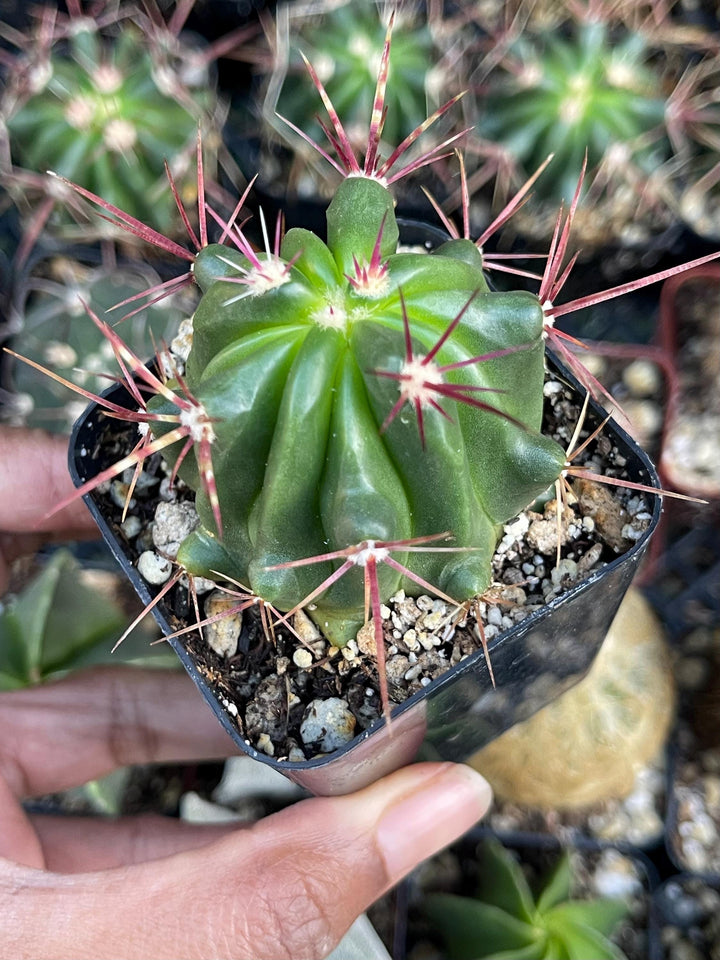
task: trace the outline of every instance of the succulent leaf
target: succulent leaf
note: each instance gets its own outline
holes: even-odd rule
[[[574,960],[581,957],[603,960],[625,960],[625,955],[609,938],[629,910],[624,901],[607,899],[571,900],[571,860],[565,852],[535,900],[520,865],[511,852],[494,839],[482,844],[481,881],[476,898],[444,894],[429,894],[424,905],[430,920],[446,943],[450,960]]]

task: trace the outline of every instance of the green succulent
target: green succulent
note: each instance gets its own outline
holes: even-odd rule
[[[181,193],[194,190],[194,183],[185,177],[200,123],[206,126],[218,102],[209,82],[191,88],[167,59],[155,59],[152,45],[138,25],[122,18],[116,25],[116,35],[101,33],[94,22],[85,18],[66,40],[55,40],[41,65],[33,71],[32,78],[19,92],[11,87],[2,105],[14,167],[44,175],[48,169],[76,181],[141,219],[151,218],[166,232],[182,227],[173,198],[166,188],[165,160],[176,172]]]
[[[511,852],[494,839],[482,844],[480,884],[476,898],[441,893],[428,895],[422,903],[429,924],[438,932],[446,945],[448,960],[593,960],[626,960],[625,954],[609,939],[628,912],[627,904],[617,899],[601,898],[585,900],[571,899],[572,873],[570,856],[566,851],[537,894],[533,893],[520,865]]]
[[[148,664],[167,665],[168,657],[148,654],[148,633],[142,629],[130,635],[117,654],[110,656],[110,648],[126,626],[128,618],[117,602],[100,589],[68,550],[57,550],[47,561],[39,573],[18,595],[5,597],[0,604],[0,691],[16,689],[39,683],[59,674],[93,664],[135,660]]]
[[[363,542],[394,542],[452,532],[452,553],[399,551],[396,558],[414,574],[460,600],[482,593],[491,581],[491,560],[501,526],[551,485],[565,467],[565,450],[541,433],[544,371],[544,312],[537,297],[525,292],[491,293],[484,278],[482,255],[471,240],[451,240],[430,254],[399,252],[392,193],[375,177],[353,176],[341,183],[327,212],[328,243],[301,227],[288,230],[277,253],[258,255],[211,245],[198,252],[193,274],[203,293],[193,320],[193,342],[185,370],[185,385],[209,424],[195,433],[197,457],[185,459],[179,473],[195,490],[201,525],[181,546],[177,558],[189,572],[209,577],[214,569],[239,580],[280,610],[290,610],[334,571],[330,560],[304,566],[296,562]],[[360,564],[319,598],[311,615],[330,639],[342,646],[363,623],[365,592],[363,571]],[[401,587],[416,594],[419,586],[385,563],[378,572],[383,600]],[[203,442],[208,441],[220,509],[216,511],[212,491],[203,482]],[[161,395],[150,403],[151,413],[169,415],[174,404]],[[454,409],[439,413],[443,399]]]

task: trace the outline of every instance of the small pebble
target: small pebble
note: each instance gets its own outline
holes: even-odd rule
[[[127,539],[132,539],[138,535],[142,529],[142,524],[139,518],[134,515],[129,515],[123,522],[120,527],[121,531]]]
[[[292,658],[295,665],[301,669],[306,669],[312,666],[313,662],[313,657],[310,651],[304,648],[299,648],[295,650]]]
[[[242,628],[242,612],[238,611],[228,615],[228,611],[237,606],[237,599],[226,594],[221,591],[217,590],[207,596],[204,602],[205,617],[210,618],[225,614],[222,618],[206,625],[202,628],[205,641],[218,656],[225,657],[233,657],[237,651],[239,638]]]
[[[293,618],[293,625],[296,632],[302,641],[307,643],[311,643],[319,639],[321,635],[318,627],[303,610],[298,610]]]
[[[329,753],[342,747],[353,738],[356,724],[356,720],[346,700],[339,698],[330,698],[325,700],[314,699],[307,707],[300,729],[300,735],[305,745],[315,747],[322,753]]]
[[[138,556],[137,565],[138,573],[149,583],[155,585],[160,585],[165,583],[170,577],[172,570],[172,563],[169,559],[160,556],[153,551],[146,550]]]
[[[171,559],[175,559],[180,545],[186,538],[199,524],[199,518],[193,504],[189,502],[168,502],[160,501],[156,509],[153,527],[153,541],[158,552]]]

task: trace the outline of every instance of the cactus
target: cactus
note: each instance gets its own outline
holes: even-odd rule
[[[218,135],[220,108],[208,74],[209,55],[182,44],[179,39],[134,11],[126,10],[97,22],[88,17],[72,16],[67,26],[55,22],[46,12],[37,38],[26,43],[27,49],[19,56],[0,106],[4,126],[6,183],[15,200],[23,207],[33,187],[44,186],[52,199],[45,175],[48,169],[79,182],[138,217],[152,217],[165,232],[177,232],[181,222],[171,196],[166,193],[164,166],[168,161],[189,200],[195,183],[187,176],[199,126]],[[47,225],[68,228],[67,217],[56,210]]]
[[[140,264],[91,267],[64,257],[43,261],[26,283],[9,329],[15,348],[25,357],[46,365],[61,378],[74,375],[77,383],[97,393],[107,385],[106,372],[108,361],[113,356],[111,346],[96,327],[84,321],[86,303],[99,313],[110,310],[117,304],[138,295],[158,281],[154,270]],[[0,417],[13,423],[42,428],[57,432],[69,432],[85,404],[59,379],[51,379],[25,364],[16,364],[7,378],[7,390],[0,390],[3,402]],[[152,354],[155,345],[169,340],[183,318],[192,312],[196,298],[191,295],[151,305],[127,320],[122,327],[124,339],[136,353],[145,356]]]
[[[615,898],[575,899],[571,898],[572,870],[570,854],[565,852],[537,895],[533,894],[520,865],[509,851],[496,840],[487,840],[481,847],[481,880],[477,898],[437,893],[428,896],[424,904],[429,920],[445,942],[450,960],[497,960],[514,958],[526,960],[567,960],[586,957],[596,960],[626,960],[625,955],[609,938],[629,911],[629,905]]]
[[[209,567],[234,575],[281,609],[291,609],[317,586],[318,570],[276,566],[369,540],[395,542],[452,531],[455,548],[474,548],[466,554],[417,554],[405,561],[412,572],[462,600],[483,591],[490,583],[490,563],[499,527],[553,483],[565,465],[565,452],[540,433],[543,398],[543,313],[537,298],[524,293],[489,293],[479,252],[470,240],[452,241],[431,254],[396,252],[398,235],[390,192],[377,179],[353,176],[340,186],[328,211],[328,245],[299,227],[287,232],[277,253],[259,257],[207,246],[197,256],[194,275],[204,293],[194,317],[193,341],[184,381],[213,422],[213,470],[222,507],[223,544],[219,547],[211,498],[199,488],[196,502],[204,527],[182,546],[179,560],[192,572],[210,575],[204,556],[212,544],[217,553]],[[312,617],[339,643],[354,636],[362,622],[364,587],[360,571],[319,598]],[[380,575],[382,596],[394,594],[404,578],[391,568]],[[190,463],[180,474],[197,489],[199,484]],[[149,409],[167,412],[159,399]]]
[[[658,16],[654,20],[628,4],[626,8],[601,1],[565,8],[552,30],[545,24],[524,23],[519,14],[508,29],[487,25],[491,39],[488,56],[478,64],[475,74],[477,151],[495,165],[505,166],[508,179],[521,178],[552,151],[555,157],[537,187],[537,198],[545,202],[550,212],[541,230],[526,216],[522,227],[538,234],[552,230],[553,207],[571,195],[586,157],[590,186],[585,222],[575,224],[583,246],[610,238],[632,244],[645,243],[650,233],[678,218],[681,193],[694,167],[693,158],[718,142],[716,114],[711,90],[716,86],[718,59],[710,36],[699,29],[681,28]],[[695,47],[698,63],[689,67],[688,46]]]
[[[268,82],[263,112],[265,120],[287,141],[290,132],[286,123],[277,123],[277,113],[292,122],[293,126],[317,139],[323,134],[318,120],[316,98],[298,78],[304,74],[303,58],[310,60],[320,77],[352,140],[363,139],[366,119],[372,108],[377,72],[384,48],[387,20],[376,4],[367,0],[317,5],[310,11],[285,3],[278,12],[275,64]],[[411,8],[401,9],[395,30],[389,65],[394,83],[387,96],[388,117],[383,133],[388,143],[398,144],[418,126],[437,104],[437,90],[449,88],[448,74],[440,64],[428,70],[428,64],[436,61],[437,28],[432,16]]]

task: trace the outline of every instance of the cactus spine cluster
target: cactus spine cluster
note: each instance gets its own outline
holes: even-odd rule
[[[378,68],[383,53],[387,23],[377,5],[371,2],[317,4],[312,12],[305,8],[294,11],[291,4],[286,4],[279,10],[277,47],[286,56],[278,56],[268,87],[264,115],[285,140],[289,133],[287,125],[277,123],[275,111],[310,136],[321,137],[315,92],[296,80],[304,75],[303,56],[313,64],[352,139],[364,137],[367,117],[372,108]],[[435,105],[442,72],[439,67],[427,68],[438,59],[433,27],[426,11],[405,9],[401,11],[402,29],[396,29],[390,56],[393,84],[385,96],[388,113],[383,135],[390,144],[398,144],[427,118],[429,103]],[[445,75],[444,84],[446,91],[448,82]]]
[[[406,552],[399,557],[413,573],[461,601],[482,592],[490,583],[490,563],[500,524],[516,514],[557,479],[565,464],[565,451],[540,433],[543,400],[544,314],[537,296],[523,292],[499,293],[488,290],[479,250],[470,240],[452,239],[431,254],[398,251],[398,230],[389,189],[372,175],[349,176],[340,186],[327,212],[328,243],[303,228],[290,229],[277,250],[261,255],[210,245],[199,251],[194,277],[204,292],[194,317],[193,343],[183,382],[211,422],[213,470],[222,520],[221,541],[212,500],[189,458],[179,472],[196,490],[201,526],[182,544],[177,558],[189,572],[207,576],[219,571],[241,581],[281,610],[290,610],[332,573],[331,561],[305,566],[277,566],[367,542],[393,542],[450,532],[453,552]],[[345,643],[363,622],[364,582],[359,568],[324,592],[311,614],[334,643]],[[413,593],[418,588],[393,567],[379,569],[380,593],[386,600],[401,586]],[[162,413],[169,401],[157,397],[149,408]]]

